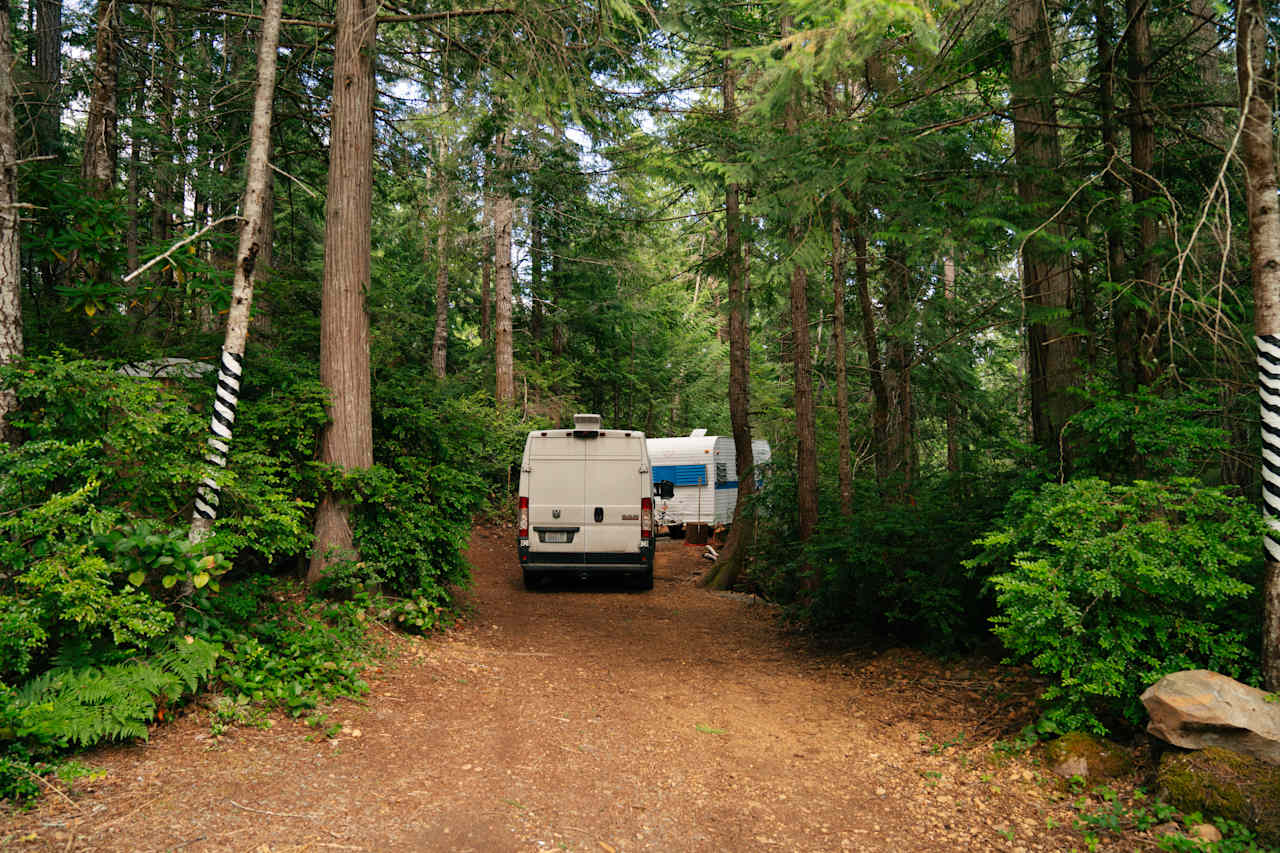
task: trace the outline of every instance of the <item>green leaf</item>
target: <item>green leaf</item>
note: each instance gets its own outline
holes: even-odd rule
[[[166,589],[170,589],[174,587],[177,581],[177,576],[173,575],[165,575],[162,580],[162,586]]]
[[[144,581],[146,576],[145,572],[141,570],[133,571],[128,575],[127,579],[130,584],[134,586],[141,586]]]
[[[202,572],[195,575],[193,579],[193,583],[196,588],[203,588],[210,580],[210,574]]]

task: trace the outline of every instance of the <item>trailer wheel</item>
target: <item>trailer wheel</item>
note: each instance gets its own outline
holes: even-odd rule
[[[523,569],[523,581],[524,585],[527,590],[533,590],[540,586],[543,579],[543,573],[538,571]]]
[[[683,539],[685,536],[685,531],[684,524],[676,524],[672,525],[668,525],[668,534],[671,539]]]

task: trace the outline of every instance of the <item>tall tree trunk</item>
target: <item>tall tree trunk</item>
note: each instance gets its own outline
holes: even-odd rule
[[[1133,309],[1138,361],[1135,367],[1139,384],[1149,385],[1157,375],[1158,324],[1155,320],[1159,301],[1159,260],[1155,253],[1157,234],[1157,221],[1150,209],[1150,202],[1158,196],[1154,175],[1155,161],[1155,136],[1150,73],[1151,53],[1151,36],[1148,17],[1149,0],[1126,0],[1128,63],[1130,83],[1129,130],[1133,174],[1131,181],[1133,202],[1137,211],[1137,239],[1135,289],[1139,302]]]
[[[1099,67],[1098,106],[1102,147],[1107,161],[1102,183],[1108,200],[1106,222],[1106,274],[1108,282],[1119,282],[1126,273],[1126,260],[1120,210],[1124,187],[1119,175],[1115,91],[1116,68],[1114,25],[1111,0],[1095,0],[1095,41]],[[1113,345],[1120,388],[1125,393],[1132,393],[1139,383],[1141,364],[1132,302],[1126,294],[1121,293],[1114,299],[1113,316]]]
[[[492,338],[491,312],[492,308],[492,283],[493,261],[495,250],[493,235],[492,210],[492,197],[486,190],[483,200],[482,224],[483,232],[483,242],[481,272],[481,322],[480,331],[482,344],[487,344]]]
[[[947,471],[952,474],[958,473],[960,469],[959,419],[957,398],[958,388],[947,395],[945,422],[946,423]],[[954,306],[956,297],[956,260],[949,254],[944,259],[944,283],[943,293],[947,328],[955,328]]]
[[[535,344],[541,339],[543,328],[543,308],[542,304],[544,256],[542,218],[536,206],[531,205],[529,214],[530,240],[531,245],[530,252],[530,334]],[[535,357],[539,350],[535,345],[534,351]]]
[[[1069,448],[1060,446],[1061,432],[1077,405],[1068,390],[1078,384],[1077,356],[1078,342],[1067,320],[1038,316],[1045,309],[1059,312],[1072,308],[1071,267],[1049,237],[1065,238],[1065,229],[1057,222],[1044,225],[1040,235],[1029,237],[1022,250],[1023,297],[1028,311],[1033,313],[1027,324],[1032,436],[1054,462],[1069,467]],[[1053,53],[1045,7],[1039,0],[1013,0],[1010,4],[1010,34],[1013,58],[1011,80],[1015,159],[1018,170],[1017,190],[1026,214],[1037,225],[1052,212],[1049,206],[1059,196],[1045,185],[1061,166],[1052,74]]]
[[[832,336],[834,349],[838,442],[838,471],[841,515],[849,517],[853,510],[853,492],[847,368],[846,322],[845,313],[846,283],[844,249],[844,237],[840,213],[833,203],[831,212],[833,296]]]
[[[114,184],[117,150],[117,85],[118,63],[118,11],[117,0],[99,0],[97,8],[97,28],[95,54],[88,115],[86,122],[82,166],[82,180],[92,195],[102,198],[109,194]]]
[[[156,81],[159,90],[155,99],[156,135],[152,137],[154,172],[151,239],[160,244],[168,243],[173,236],[175,219],[174,208],[182,204],[182,194],[177,185],[179,170],[175,163],[178,146],[175,130],[175,113],[177,106],[177,70],[179,62],[175,29],[175,10],[151,6],[150,11],[152,26],[158,33],[162,48],[161,70]],[[171,303],[173,314],[170,321],[175,328],[183,319],[182,299],[174,290],[176,280],[172,265],[164,265],[155,272],[161,298]],[[208,305],[201,305],[206,318],[212,318],[212,311]],[[230,266],[232,260],[219,265],[224,269]],[[200,325],[206,329],[210,324],[207,320]]]
[[[18,206],[18,154],[14,105],[16,91],[13,77],[14,57],[9,7],[7,3],[0,10],[0,365],[9,364],[23,355],[23,332],[21,298],[20,210]],[[8,420],[17,406],[16,394],[9,388],[0,388],[0,441],[10,442],[14,437]]]
[[[34,123],[37,153],[41,155],[52,155],[58,150],[62,112],[60,88],[62,64],[62,0],[34,0],[36,14],[35,39],[35,95],[36,101]]]
[[[791,270],[789,292],[793,375],[796,446],[796,480],[797,532],[801,542],[807,542],[816,530],[818,519],[818,484],[816,430],[808,304],[807,299],[808,271],[798,261]],[[784,122],[787,133],[793,135],[797,133],[799,105],[794,99],[787,104]],[[804,236],[803,228],[795,223],[789,231],[793,251],[798,250]],[[791,18],[783,20],[782,30],[785,35],[791,28]]]
[[[1278,207],[1272,106],[1276,97],[1276,64],[1265,61],[1275,46],[1268,44],[1267,19],[1261,0],[1240,0],[1237,11],[1237,70],[1243,117],[1241,147],[1245,166],[1256,337],[1261,402],[1264,514],[1272,532],[1264,538],[1266,556],[1263,589],[1262,672],[1265,689],[1280,691],[1280,211]]]
[[[211,531],[219,503],[218,471],[225,467],[240,392],[243,358],[248,334],[255,283],[260,275],[259,263],[269,231],[265,223],[271,186],[269,157],[277,58],[283,0],[265,0],[258,49],[256,90],[251,125],[239,238],[230,303],[221,355],[206,457],[206,474],[198,489],[189,536],[194,543],[203,540]]]
[[[735,445],[735,464],[738,485],[733,520],[728,540],[713,570],[704,575],[702,584],[714,589],[728,589],[734,584],[746,565],[749,545],[754,538],[754,515],[746,508],[756,488],[749,411],[750,388],[749,377],[749,284],[742,247],[739,187],[736,183],[727,183],[725,190],[725,247],[727,278],[729,363],[729,407],[732,433]],[[736,73],[729,58],[725,58],[722,80],[722,95],[727,139],[737,124],[736,94]],[[726,50],[732,47],[732,40],[726,35]]]
[[[869,382],[872,393],[871,425],[877,481],[882,491],[886,490],[890,469],[887,451],[887,440],[889,399],[885,385],[884,368],[876,327],[874,309],[870,294],[866,235],[860,224],[854,230],[855,264],[858,298],[869,371]]]
[[[496,291],[495,342],[496,383],[495,397],[499,405],[511,405],[515,399],[513,353],[512,302],[513,275],[511,252],[512,246],[513,194],[506,154],[506,133],[498,137],[495,155],[498,162],[499,184],[493,198],[493,212],[495,243],[495,287]]]
[[[436,239],[436,284],[435,325],[433,338],[432,355],[433,370],[437,378],[444,379],[446,375],[448,339],[448,246],[449,224],[448,220],[449,200],[448,178],[443,168],[437,165],[438,221]]]
[[[371,278],[371,213],[373,114],[375,91],[373,64],[377,8],[373,0],[337,0],[335,14],[335,53],[322,293],[320,375],[330,394],[330,422],[321,440],[321,462],[345,471],[371,467],[373,461],[369,337],[369,322],[365,297]],[[354,557],[349,500],[342,493],[328,492],[323,496],[316,513],[314,549],[307,578],[311,584],[319,580],[333,561]]]
[[[905,501],[912,487],[914,478],[914,422],[912,378],[912,363],[914,355],[914,337],[911,320],[914,302],[911,291],[911,275],[903,245],[892,241],[886,246],[885,269],[885,311],[887,323],[883,380],[886,397],[886,411],[885,448],[887,497],[894,502]]]

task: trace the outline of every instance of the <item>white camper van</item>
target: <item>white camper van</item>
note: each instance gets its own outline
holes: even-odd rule
[[[625,576],[644,589],[652,589],[654,552],[653,487],[644,433],[636,430],[604,429],[598,414],[577,414],[572,429],[539,430],[528,433],[523,456],[519,486],[518,554],[526,587],[534,587],[548,574],[583,576],[589,573],[606,572]]]
[[[656,523],[666,526],[673,537],[682,536],[686,525],[703,525],[711,527],[731,524],[736,504],[738,478],[736,466],[735,444],[731,436],[708,436],[706,429],[695,429],[686,437],[650,438],[647,443],[655,483],[667,480],[674,485],[673,497],[657,501]],[[772,456],[768,441],[758,439],[752,441],[753,460],[758,483],[761,470]]]

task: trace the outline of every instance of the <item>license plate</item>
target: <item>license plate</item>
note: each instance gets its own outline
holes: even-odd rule
[[[560,531],[552,530],[550,531],[544,531],[542,541],[546,543],[567,543],[571,541],[571,535],[569,531]]]

